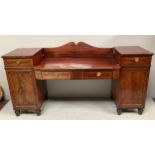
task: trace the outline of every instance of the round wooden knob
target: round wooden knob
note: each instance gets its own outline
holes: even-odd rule
[[[98,77],[99,77],[103,74],[101,72],[97,72],[96,75]]]
[[[139,62],[139,57],[136,57],[135,60],[136,63]]]
[[[17,60],[16,63],[18,65],[22,62],[19,60]]]
[[[59,75],[58,73],[55,73],[54,76],[56,79],[60,76]]]

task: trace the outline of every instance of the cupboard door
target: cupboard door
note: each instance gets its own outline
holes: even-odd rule
[[[129,68],[126,68],[122,69],[121,73],[120,90],[120,104],[123,105],[131,107],[139,106],[143,107],[145,103],[146,94],[148,82],[149,71],[146,69],[139,69]]]
[[[35,105],[35,94],[34,81],[34,77],[33,72],[29,71],[7,71],[7,74],[10,87],[11,94],[14,106],[31,106]]]

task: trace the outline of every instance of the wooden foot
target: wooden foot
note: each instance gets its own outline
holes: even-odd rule
[[[15,112],[16,116],[20,116],[20,110],[15,110]]]
[[[110,98],[113,100],[114,100],[113,93],[111,92]]]
[[[118,108],[117,109],[117,114],[120,115],[122,114],[122,109]]]
[[[36,110],[37,117],[38,116],[42,115],[41,114],[41,110],[40,109]]]
[[[141,115],[142,115],[142,114],[144,110],[143,108],[139,109],[138,110],[138,114]]]
[[[0,101],[0,110],[5,106],[8,101],[9,100],[2,100],[4,101]]]

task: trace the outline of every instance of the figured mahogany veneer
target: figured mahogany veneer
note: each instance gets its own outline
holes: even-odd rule
[[[19,116],[21,112],[29,111],[32,112],[36,112],[39,116],[41,113],[41,107],[47,93],[45,80],[91,80],[98,79],[96,80],[111,79],[112,81],[112,95],[115,101],[117,108],[118,114],[121,114],[122,110],[130,108],[132,109],[137,108],[139,114],[142,114],[145,104],[149,74],[151,63],[152,53],[140,47],[136,46],[132,46],[109,48],[100,48],[94,47],[80,41],[78,44],[71,42],[67,44],[59,47],[53,48],[27,48],[17,49],[3,56],[6,71],[13,105],[16,115]]]
[[[26,67],[33,67],[33,63],[32,59],[8,59],[4,60],[4,62],[5,66],[9,68],[10,67],[23,67],[21,68]]]
[[[119,69],[120,67],[113,59],[107,58],[44,58],[44,59],[41,63],[36,66],[35,65],[35,70],[82,70],[95,69],[99,69],[103,70],[108,69]]]
[[[146,66],[150,64],[151,62],[151,58],[149,57],[142,57],[138,56],[140,57],[125,57],[121,60],[121,64],[124,65],[130,65],[139,66],[137,65],[142,66]]]
[[[119,78],[119,72],[120,66],[114,62],[114,60],[109,58],[105,59],[107,58],[45,58],[42,62],[35,67],[36,73],[35,71],[36,79],[39,79],[43,80],[52,79],[71,80],[84,79],[113,79]],[[76,76],[77,72],[78,71],[79,76]],[[117,74],[114,73],[117,72]]]
[[[69,72],[44,72],[40,73],[42,74],[42,79],[40,80],[70,80],[71,78],[71,73]]]

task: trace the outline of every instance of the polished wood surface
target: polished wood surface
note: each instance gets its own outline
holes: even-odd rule
[[[114,48],[116,52],[117,51],[120,55],[125,56],[137,56],[135,55],[142,56],[152,56],[152,53],[145,49],[141,47],[137,46],[122,46],[120,47],[116,47]]]
[[[47,71],[40,73],[42,74],[41,77],[42,75],[42,80],[70,80],[71,78],[71,73],[69,72],[45,72]]]
[[[35,71],[35,78],[39,80],[80,80],[97,79],[99,80],[104,79],[118,79],[120,75],[119,70],[113,70],[115,71],[109,70],[105,69],[107,70],[102,70],[86,71],[87,70],[83,71],[62,71],[64,72],[60,71]]]
[[[8,59],[4,60],[4,62],[5,66],[9,68],[10,67],[18,67],[16,68],[23,67],[21,68],[26,67],[33,67],[33,63],[32,59]]]
[[[13,58],[11,59],[18,58],[31,58],[37,54],[37,53],[43,49],[40,48],[18,48],[20,49],[16,49],[11,52],[8,53],[1,57],[4,58],[11,58],[9,59]]]
[[[35,107],[35,96],[33,95],[35,91],[33,75],[33,72],[29,71],[7,71],[7,74],[9,81],[12,94],[12,99],[15,104],[16,107],[24,106],[25,107]]]
[[[111,69],[118,69],[120,68],[119,64],[116,63],[113,59],[107,58],[108,59],[104,58],[44,58],[43,61],[33,68],[35,68],[35,70],[79,70],[100,69],[104,69],[102,70]]]
[[[140,47],[136,46],[132,46],[109,48],[102,48],[94,47],[82,42],[76,43],[71,42],[62,46],[53,48],[24,48],[15,50],[3,56],[9,86],[14,110],[18,117],[21,113],[26,111],[36,112],[39,116],[41,113],[41,109],[43,102],[46,97],[47,93],[46,86],[46,80],[95,80],[112,79],[112,97],[114,98],[117,108],[117,113],[121,114],[124,109],[138,109],[138,113],[141,115],[145,106],[145,101],[147,92],[147,88],[151,63],[152,53]]]
[[[49,58],[53,57],[51,58],[109,58],[107,57],[112,58],[113,56],[113,49],[111,48],[100,48],[94,47],[82,42],[80,42],[77,44],[76,44],[72,42],[67,44],[66,44],[60,47],[54,48],[44,48],[44,53],[45,57]]]
[[[145,106],[145,98],[146,100],[148,82],[152,56],[153,54],[144,49],[143,49],[139,47],[120,47],[115,49],[115,58],[117,62],[121,67],[120,72],[120,76],[119,80],[113,80],[112,83],[112,94],[114,99],[117,106],[117,110],[118,114],[121,114],[123,109],[132,109],[137,108],[139,114],[142,114],[143,110]]]
[[[124,65],[134,65],[135,67],[138,66],[147,66],[151,64],[151,57],[142,57],[138,56],[140,57],[125,57],[121,60],[121,64]]]

